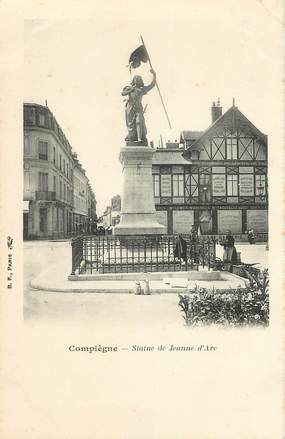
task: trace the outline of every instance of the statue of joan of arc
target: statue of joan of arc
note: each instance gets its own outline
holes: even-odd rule
[[[155,86],[156,82],[156,75],[153,69],[150,70],[153,76],[152,82],[147,86],[145,86],[142,77],[138,75],[134,76],[131,85],[124,87],[122,92],[122,96],[127,96],[125,109],[126,123],[128,131],[126,139],[127,143],[130,142],[140,142],[140,144],[147,145],[147,131],[144,116],[144,112],[142,104],[142,97],[146,94]]]

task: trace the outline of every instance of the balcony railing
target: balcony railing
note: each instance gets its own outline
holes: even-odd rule
[[[56,199],[56,192],[52,191],[36,191],[36,200],[49,201],[55,201]]]

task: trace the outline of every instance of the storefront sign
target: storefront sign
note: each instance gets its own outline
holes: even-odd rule
[[[253,175],[248,174],[243,174],[239,176],[239,195],[242,196],[253,196],[254,194],[254,182]]]
[[[194,212],[191,210],[174,210],[173,213],[173,232],[176,233],[189,233],[192,225],[194,224]]]
[[[161,176],[161,196],[171,196],[171,175],[163,174]]]
[[[254,232],[267,232],[268,230],[268,217],[267,210],[248,210],[247,213],[247,229],[253,228]]]
[[[226,195],[225,176],[226,175],[212,175],[212,184],[213,196],[224,196]]]
[[[218,233],[225,233],[229,230],[233,233],[241,233],[242,231],[242,214],[241,210],[219,210],[218,213]]]

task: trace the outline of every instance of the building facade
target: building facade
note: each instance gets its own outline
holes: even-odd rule
[[[87,231],[89,222],[88,215],[88,187],[89,181],[86,175],[86,172],[79,161],[76,152],[73,155],[73,161],[74,165],[73,170],[73,230],[76,232],[80,232]]]
[[[88,219],[89,223],[88,232],[92,233],[96,231],[97,225],[97,221],[96,206],[97,204],[94,192],[89,182],[88,181],[87,190],[87,197],[88,215]]]
[[[167,143],[165,148],[156,149],[153,162],[153,184],[156,206],[159,221],[167,226],[168,233],[189,233],[192,224],[198,227],[202,234],[213,235],[225,234],[228,229],[235,235],[245,234],[249,228],[253,228],[256,233],[266,234],[268,230],[267,220],[268,206],[267,171],[267,136],[258,130],[234,105],[223,115],[219,103],[212,106],[212,124],[205,132],[195,131],[182,131],[179,143]]]
[[[101,225],[106,229],[110,229],[117,225],[120,221],[121,211],[121,197],[118,193],[117,195],[113,196],[111,200],[111,205],[106,207],[106,208],[101,218]]]
[[[24,239],[33,239],[66,237],[73,232],[74,187],[74,159],[72,153],[72,148],[55,118],[48,107],[35,104],[24,104],[24,185],[23,230]],[[86,210],[88,216],[87,205]]]

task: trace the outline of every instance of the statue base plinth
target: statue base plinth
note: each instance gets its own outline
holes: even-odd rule
[[[127,146],[120,149],[120,159],[123,169],[123,188],[121,222],[114,227],[114,235],[161,235],[166,233],[166,227],[157,221],[153,192],[152,159],[154,153],[154,149],[145,145],[138,146],[133,144],[132,146]]]
[[[126,140],[126,146],[148,146],[148,144],[147,140],[143,141],[144,140],[140,141],[136,141]]]
[[[165,226],[158,223],[156,217],[156,213],[123,213],[121,218],[121,222],[114,229],[114,234],[117,235],[161,235],[166,233]]]

